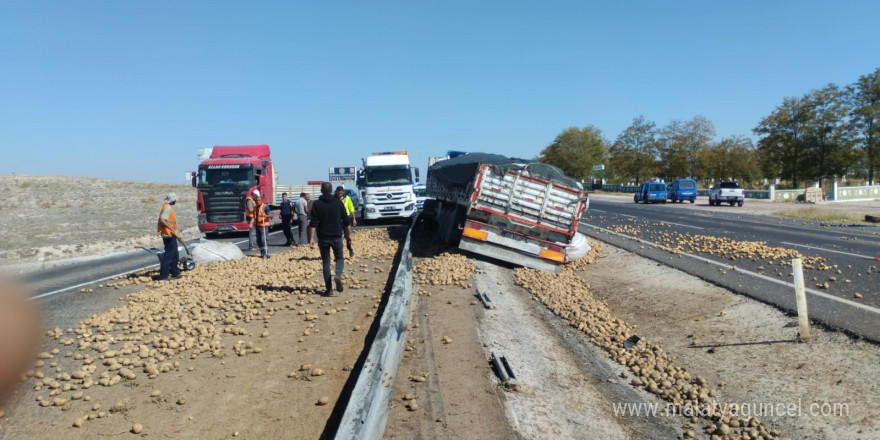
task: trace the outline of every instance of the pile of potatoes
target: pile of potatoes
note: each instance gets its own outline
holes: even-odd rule
[[[767,264],[783,267],[791,265],[791,260],[795,258],[802,259],[804,269],[827,270],[837,269],[837,265],[828,265],[824,258],[818,256],[808,257],[793,249],[767,246],[766,242],[748,241],[738,241],[729,238],[667,231],[663,228],[658,228],[656,223],[643,222],[642,226],[646,226],[651,233],[651,239],[666,248],[674,254],[686,250],[703,253],[735,261],[740,260],[756,261],[763,260],[768,260]],[[640,226],[624,225],[618,225],[608,228],[612,231],[633,236],[639,236],[641,232]]]
[[[128,285],[142,285],[143,289],[124,297],[125,305],[95,315],[66,330],[56,328],[46,334],[60,347],[39,354],[32,368],[22,375],[22,382],[32,382],[38,406],[76,412],[74,427],[103,416],[99,404],[83,403],[92,400],[87,391],[93,387],[111,387],[128,382],[140,382],[187,368],[181,363],[200,357],[221,358],[226,355],[243,356],[262,353],[259,340],[270,336],[268,331],[252,334],[244,327],[262,323],[264,329],[276,314],[301,314],[307,322],[318,319],[304,307],[324,305],[327,301],[312,295],[324,291],[319,251],[301,247],[269,259],[249,258],[197,266],[181,278],[167,281],[152,281],[148,273],[133,275],[107,285],[118,288]],[[354,232],[356,258],[385,263],[397,253],[400,243],[388,239],[385,229]],[[361,265],[348,264],[345,275],[347,289],[364,287],[365,282],[352,276]],[[348,310],[345,306],[328,309],[327,314]],[[381,295],[372,297],[378,305]],[[234,338],[231,346],[227,338]]]
[[[652,344],[644,337],[636,345],[628,349],[624,347],[624,342],[635,334],[631,326],[613,316],[605,303],[592,295],[587,284],[571,270],[564,269],[558,274],[526,268],[519,268],[514,271],[517,284],[533,293],[537,299],[557,315],[569,322],[571,326],[587,334],[593,343],[602,348],[616,361],[629,368],[633,376],[631,383],[682,407],[688,403],[696,407],[711,405],[717,391],[711,388],[703,377],[693,376],[682,367],[675,365],[675,358],[666,353],[659,344]],[[778,430],[768,430],[757,418],[743,419],[722,413],[720,406],[716,406],[715,411],[705,429],[712,439],[722,440],[745,439],[768,439],[779,438],[780,434]]]
[[[475,270],[475,266],[472,263],[468,262],[466,257],[462,254],[445,252],[430,259],[425,259],[413,268],[413,281],[418,284],[426,286],[429,285],[458,285],[464,288],[469,288],[473,286],[468,282]]]

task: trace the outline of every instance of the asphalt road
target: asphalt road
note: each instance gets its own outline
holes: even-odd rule
[[[810,318],[834,328],[838,328],[875,341],[880,341],[880,262],[874,260],[880,253],[880,228],[868,226],[830,225],[785,218],[745,214],[737,211],[737,207],[725,205],[706,210],[689,209],[679,204],[635,204],[631,201],[626,202],[591,200],[591,206],[579,229],[584,234],[655,260],[736,292],[779,307],[794,313],[796,309],[791,267],[781,264],[791,260],[767,257],[773,250],[761,254],[739,255],[703,245],[694,244],[703,236],[729,239],[732,248],[749,246],[745,242],[763,242],[767,247],[796,250],[806,258],[819,257],[828,268],[805,268],[804,274]]]

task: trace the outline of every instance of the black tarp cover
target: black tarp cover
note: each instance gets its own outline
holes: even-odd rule
[[[582,189],[580,182],[569,177],[557,167],[533,160],[506,157],[501,155],[485,153],[469,153],[453,158],[439,161],[430,167],[428,172],[444,186],[457,187],[463,187],[468,185],[475,174],[479,164],[485,162],[490,164],[502,175],[512,169],[526,169],[532,175],[559,182],[566,186]]]

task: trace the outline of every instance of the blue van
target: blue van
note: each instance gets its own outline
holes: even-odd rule
[[[659,202],[665,204],[667,200],[666,185],[662,182],[645,182],[640,185],[637,192],[634,196],[634,202],[637,203],[641,201],[644,203],[655,203]]]
[[[694,204],[697,194],[697,185],[696,180],[687,178],[685,179],[676,179],[667,187],[667,198],[673,202],[682,202],[686,200]]]

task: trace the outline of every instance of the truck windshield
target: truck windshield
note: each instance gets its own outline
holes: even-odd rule
[[[426,197],[426,189],[424,188],[414,188],[414,192],[416,197]]]
[[[255,185],[254,181],[252,168],[222,169],[211,169],[200,167],[198,177],[198,186],[202,188],[219,187],[234,187],[249,188]]]
[[[665,189],[665,185],[661,184],[650,184],[649,187],[649,191],[664,191]]]
[[[408,165],[392,165],[388,166],[367,167],[365,170],[365,184],[369,187],[393,185],[403,185],[412,183],[411,173]]]

